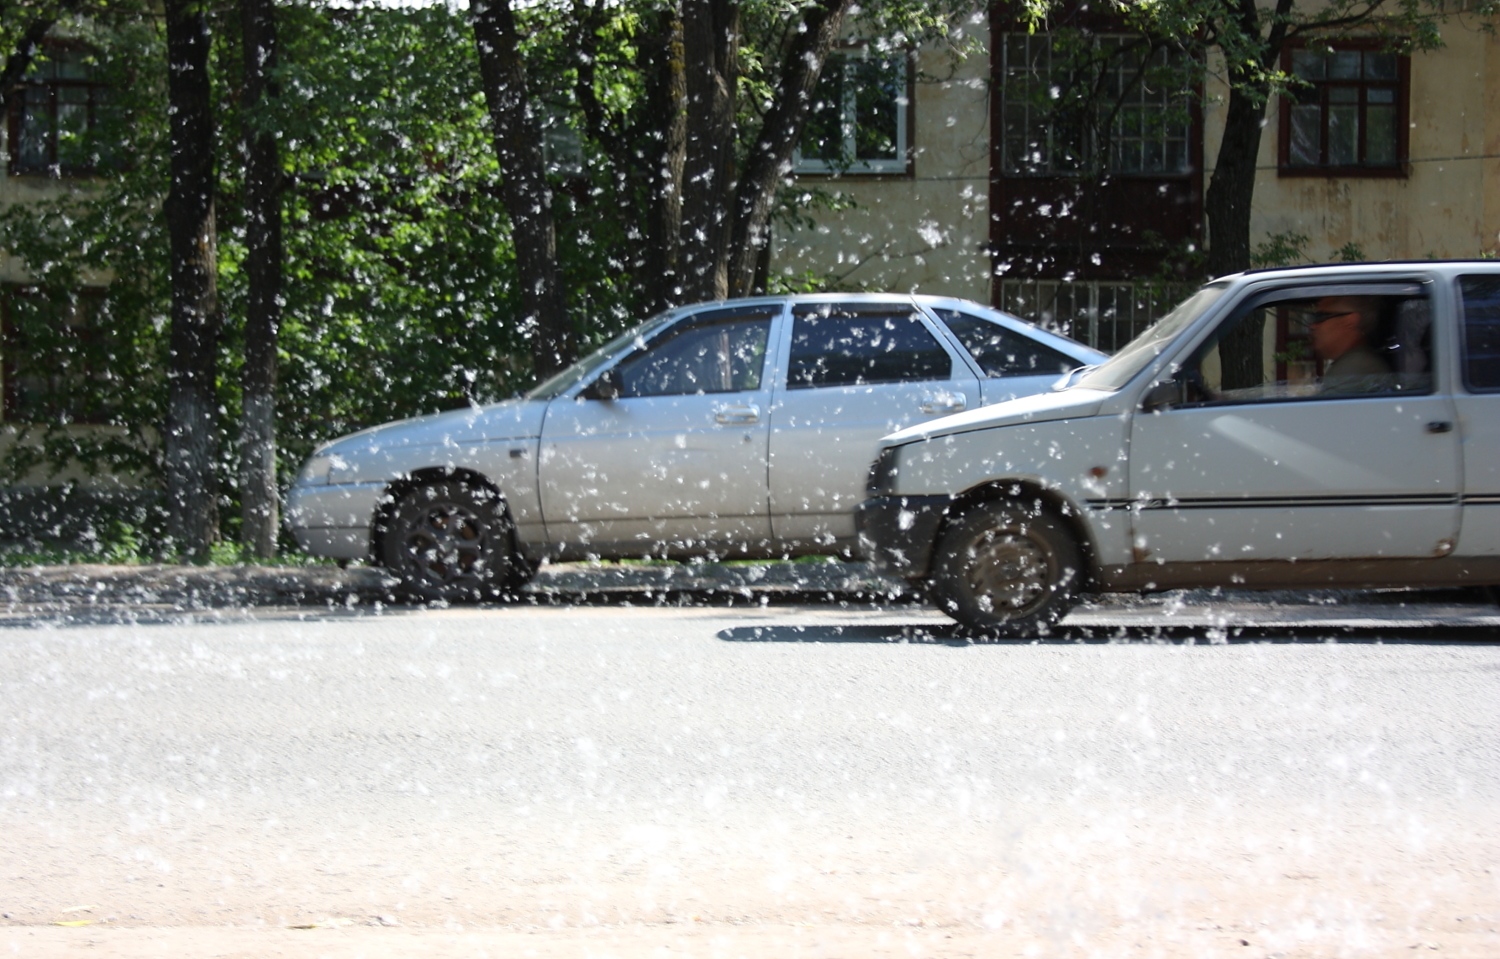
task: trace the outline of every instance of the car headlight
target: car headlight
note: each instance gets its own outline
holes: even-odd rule
[[[298,473],[295,481],[296,485],[327,485],[328,477],[333,465],[333,457],[325,455],[315,455],[309,458]]]
[[[349,465],[343,458],[335,454],[316,454],[308,459],[296,477],[295,485],[328,485],[331,481],[331,474],[337,470],[347,470]]]

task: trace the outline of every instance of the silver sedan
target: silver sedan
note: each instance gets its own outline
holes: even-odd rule
[[[1102,361],[1103,353],[969,301],[913,295],[822,294],[733,300],[674,309],[649,320],[517,399],[381,425],[324,444],[308,459],[289,495],[287,519],[303,548],[317,556],[376,561],[395,573],[414,596],[448,600],[491,597],[522,583],[543,559],[654,557],[760,557],[853,553],[857,545],[854,517],[880,437],[914,423],[1048,389],[1068,370]]]

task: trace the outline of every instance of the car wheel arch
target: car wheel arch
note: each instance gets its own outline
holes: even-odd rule
[[[940,542],[950,526],[960,517],[980,504],[999,501],[1015,503],[1024,507],[1049,510],[1060,518],[1077,544],[1083,559],[1083,578],[1080,586],[1085,591],[1091,591],[1098,575],[1098,552],[1091,533],[1079,507],[1059,491],[1031,478],[1009,478],[988,480],[955,496],[944,512],[944,520],[936,532],[935,541]]]

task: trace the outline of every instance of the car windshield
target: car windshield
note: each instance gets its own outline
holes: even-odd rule
[[[1202,288],[1100,365],[1089,370],[1065,388],[1113,391],[1120,389],[1161,353],[1168,343],[1206,311],[1227,290],[1227,284],[1217,283]]]
[[[672,319],[673,313],[667,312],[656,316],[616,337],[524,394],[526,399],[537,400],[549,400],[557,397],[579,382],[585,379],[616,355],[630,346],[640,347],[653,334]]]

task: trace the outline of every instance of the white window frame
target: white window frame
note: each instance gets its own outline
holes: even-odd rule
[[[848,164],[833,163],[818,157],[805,157],[799,148],[794,157],[794,172],[798,174],[825,175],[870,174],[890,174],[905,175],[910,172],[911,158],[910,129],[912,57],[910,50],[902,48],[886,51],[879,50],[871,44],[859,44],[841,48],[830,55],[824,69],[842,68],[848,64],[877,58],[893,62],[900,70],[899,87],[903,92],[896,97],[895,105],[897,156],[892,158],[859,159],[854,156],[857,144],[855,84],[846,82],[842,87],[841,122],[843,156],[849,160]]]

